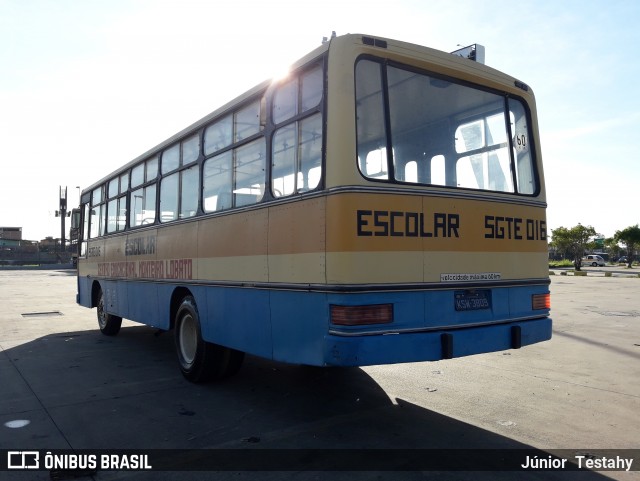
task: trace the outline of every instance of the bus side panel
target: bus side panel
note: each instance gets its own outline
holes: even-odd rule
[[[100,284],[105,298],[105,311],[111,314],[125,318],[131,319],[128,308],[128,283],[120,281],[107,281],[103,280]]]
[[[299,364],[318,365],[324,365],[323,354],[324,337],[328,329],[329,307],[326,294],[307,292],[271,291],[271,316],[273,328],[273,358],[279,361]]]
[[[209,287],[201,289],[207,301],[205,305],[198,304],[201,320],[203,338],[207,341],[233,348],[255,355],[271,359],[272,355],[271,322],[269,316],[269,291],[246,288],[233,288]]]
[[[119,291],[128,292],[129,303],[126,311],[114,312],[109,311],[130,320],[164,330],[170,330],[173,319],[171,319],[171,302],[174,291],[181,286],[167,283],[112,281],[102,284],[119,284]],[[206,310],[206,289],[202,287],[191,286],[187,287],[193,296],[201,316]]]
[[[158,298],[158,284],[150,282],[128,282],[129,297],[128,314],[129,319],[154,327],[162,329],[168,329],[167,316],[161,319]],[[125,282],[120,283],[125,285]]]
[[[151,299],[148,301],[156,301],[157,314],[155,321],[154,326],[164,330],[170,330],[172,320],[171,317],[171,299],[176,286],[171,284],[166,284],[162,283],[157,285],[157,299]]]
[[[92,306],[91,292],[92,280],[88,277],[78,277],[77,282],[78,292],[76,302],[80,305],[89,308],[93,307]]]

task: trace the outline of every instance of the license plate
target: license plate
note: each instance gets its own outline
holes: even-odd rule
[[[465,291],[456,291],[454,300],[455,304],[455,311],[464,311],[475,310],[490,309],[491,305],[490,298],[490,291],[486,290],[469,290]]]

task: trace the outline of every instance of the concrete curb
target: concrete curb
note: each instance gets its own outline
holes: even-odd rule
[[[558,275],[562,276],[581,277],[607,277],[630,278],[640,278],[640,272],[620,272],[604,271],[606,272],[598,271],[582,271],[555,269],[549,269],[549,275],[552,276]]]
[[[66,264],[45,264],[39,265],[17,266],[6,265],[8,266],[0,266],[0,271],[23,270],[60,270],[75,269],[75,267],[70,263]]]

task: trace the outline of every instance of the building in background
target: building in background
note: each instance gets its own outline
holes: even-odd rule
[[[23,240],[22,235],[22,227],[0,227],[0,265],[17,266],[63,264],[72,264],[72,259],[71,246],[68,251],[61,251],[60,246],[60,238],[48,237],[40,241]]]
[[[18,247],[21,245],[22,237],[22,227],[0,227],[0,246],[5,247]]]

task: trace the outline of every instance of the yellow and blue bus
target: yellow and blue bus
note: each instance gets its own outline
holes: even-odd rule
[[[96,310],[100,329],[106,336],[119,333],[122,317],[174,333],[180,369],[193,382],[228,376],[238,371],[245,353],[284,362],[318,366],[356,366],[438,360],[522,347],[551,338],[545,188],[533,91],[525,83],[470,59],[395,40],[353,34],[333,38],[295,63],[286,78],[262,83],[82,191],[77,303]]]

